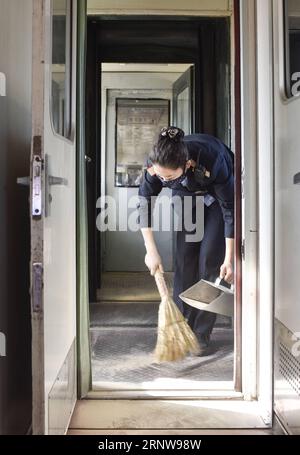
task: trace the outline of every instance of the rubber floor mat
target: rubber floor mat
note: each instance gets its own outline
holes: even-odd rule
[[[154,381],[160,378],[179,378],[197,381],[231,381],[233,377],[233,329],[219,328],[214,330],[211,341],[212,354],[204,357],[190,356],[178,362],[172,362],[156,363],[153,358],[152,353],[156,343],[157,336],[156,327],[104,327],[91,329],[92,367],[93,382],[124,382],[133,384]]]
[[[101,279],[101,289],[98,290],[97,297],[98,302],[99,301],[159,301],[160,299],[155,283],[154,277],[148,272],[103,272]],[[165,275],[171,294],[172,292],[172,285],[173,273],[166,271]]]

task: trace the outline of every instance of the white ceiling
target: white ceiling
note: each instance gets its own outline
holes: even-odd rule
[[[163,14],[174,15],[178,14],[183,15],[199,15],[212,16],[221,15],[219,16],[229,15],[232,11],[232,0],[158,0],[88,0],[87,4],[88,10],[88,14],[151,14]]]
[[[150,64],[118,63],[102,63],[102,72],[155,72],[182,73],[186,71],[192,64]]]

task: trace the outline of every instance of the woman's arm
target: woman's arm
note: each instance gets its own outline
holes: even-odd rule
[[[152,217],[153,203],[152,197],[158,195],[162,188],[162,182],[153,174],[151,166],[145,171],[143,180],[139,188],[139,202],[138,206],[139,210],[139,224],[143,237],[146,250],[145,263],[153,276],[158,268],[163,272],[162,262],[156,246],[151,225],[152,225]]]
[[[226,248],[224,261],[220,268],[220,277],[232,284],[234,276],[233,270],[234,260],[234,194],[235,188],[233,170],[233,163],[231,155],[228,154],[224,155],[222,160],[219,161],[219,167],[217,170],[215,180],[213,183],[213,191],[220,205],[223,214],[224,224],[224,234],[226,241]]]
[[[160,255],[159,255],[154,238],[152,228],[150,227],[143,227],[145,228],[141,228],[141,230],[143,237],[146,250],[145,263],[149,269],[152,276],[153,276],[158,268],[162,273],[164,272]]]

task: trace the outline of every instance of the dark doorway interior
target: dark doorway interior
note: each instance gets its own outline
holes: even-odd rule
[[[97,291],[101,286],[100,239],[95,222],[97,214],[96,201],[100,195],[101,155],[101,63],[193,63],[195,68],[194,81],[194,109],[193,128],[194,132],[202,132],[216,135],[226,143],[230,143],[230,31],[228,18],[203,18],[145,17],[97,17],[88,18],[86,108],[86,139],[87,155],[90,159],[87,163],[87,179],[89,234],[89,287],[90,301],[96,301]]]

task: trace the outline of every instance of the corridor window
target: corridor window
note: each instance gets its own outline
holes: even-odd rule
[[[161,99],[130,99],[120,98],[116,100],[116,155],[115,178],[115,186],[135,187],[140,185],[141,180],[147,157],[152,148],[161,128],[169,124],[169,100]]]
[[[285,36],[285,88],[287,97],[291,98],[300,95],[300,4],[299,0],[284,0]]]
[[[51,109],[53,128],[56,133],[70,139],[71,129],[71,54],[72,32],[72,12],[71,10],[72,4],[71,0],[52,0],[52,54],[51,77]]]

